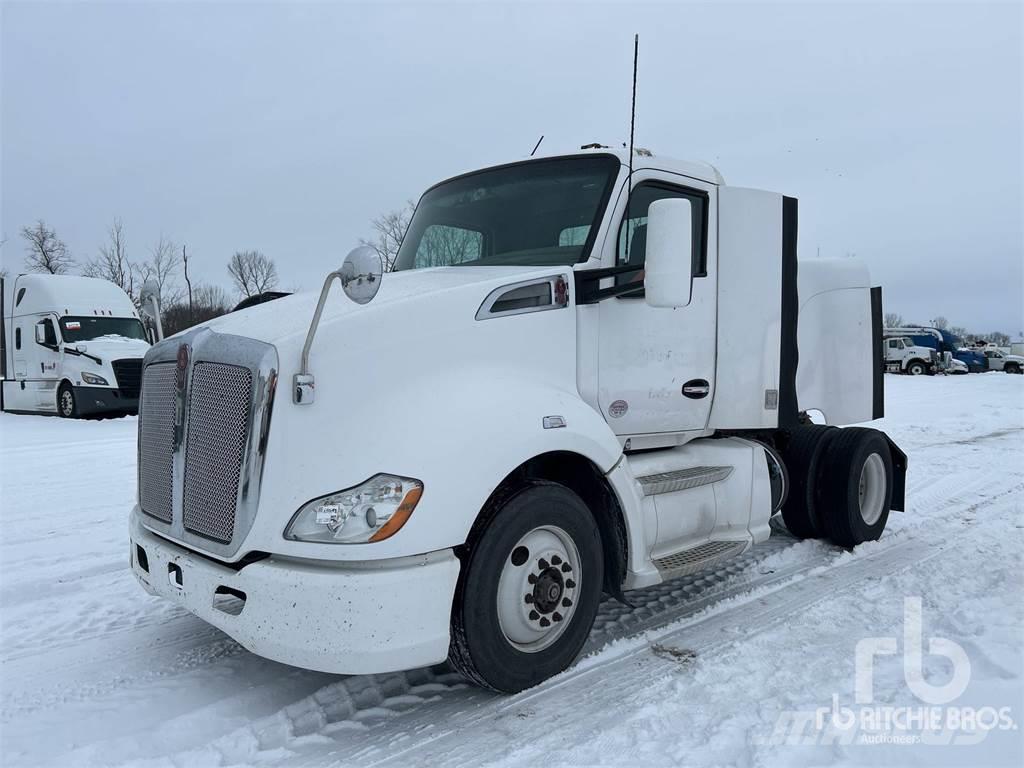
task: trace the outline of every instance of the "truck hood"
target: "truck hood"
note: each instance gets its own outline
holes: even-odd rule
[[[320,330],[331,326],[349,316],[361,313],[379,315],[381,323],[395,322],[400,325],[402,314],[414,305],[420,308],[425,304],[443,304],[452,300],[464,301],[473,296],[479,295],[478,306],[491,290],[509,283],[568,271],[572,267],[560,266],[474,267],[443,267],[386,273],[383,277],[377,296],[367,305],[358,305],[349,299],[338,284],[333,284],[321,317]],[[211,320],[205,325],[216,332],[244,336],[277,345],[300,338],[302,343],[307,332],[320,295],[319,288],[261,304]]]
[[[105,361],[127,358],[143,358],[150,346],[147,342],[140,340],[114,336],[108,336],[88,341],[69,344],[68,346],[99,357]]]

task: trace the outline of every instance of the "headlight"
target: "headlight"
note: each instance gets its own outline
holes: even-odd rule
[[[294,515],[284,534],[287,539],[311,542],[353,544],[382,541],[395,534],[409,519],[423,492],[423,485],[419,480],[386,474],[378,474],[361,484],[308,502]]]
[[[81,377],[84,382],[94,385],[109,385],[106,379],[100,376],[87,372],[82,372]]]

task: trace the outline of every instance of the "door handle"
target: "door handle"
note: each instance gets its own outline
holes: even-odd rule
[[[685,383],[682,387],[682,393],[685,397],[693,399],[700,399],[705,397],[709,394],[710,388],[709,382],[703,379],[694,379]]]

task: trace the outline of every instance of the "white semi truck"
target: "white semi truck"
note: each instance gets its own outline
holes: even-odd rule
[[[3,341],[0,368],[0,408],[10,412],[60,415],[67,418],[96,414],[125,414],[137,412],[143,359],[149,347],[145,330],[131,299],[120,287],[106,280],[69,275],[27,274],[0,281],[0,337]]]
[[[729,187],[713,167],[601,149],[492,167],[448,179],[425,192],[417,207],[391,273],[383,274],[373,250],[357,248],[316,294],[297,294],[220,318],[154,345],[145,358],[139,429],[139,496],[129,521],[133,571],[147,592],[166,597],[218,627],[255,653],[296,666],[336,673],[381,673],[449,661],[469,679],[499,691],[517,692],[565,669],[581,650],[603,593],[617,596],[722,562],[769,538],[776,511],[796,536],[826,538],[846,548],[881,536],[891,509],[903,509],[906,457],[882,432],[852,425],[883,416],[881,298],[863,266],[852,259],[797,262],[797,200],[777,193]]]

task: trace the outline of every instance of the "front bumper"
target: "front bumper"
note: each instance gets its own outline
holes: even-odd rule
[[[255,654],[293,666],[330,673],[363,674],[405,670],[439,663],[447,657],[451,606],[460,565],[451,549],[420,556],[373,562],[323,564],[270,557],[236,570],[194,553],[150,532],[143,526],[137,505],[130,518],[132,571],[148,593],[170,599],[226,633]]]
[[[133,414],[138,413],[138,397],[128,397],[119,389],[95,386],[73,386],[78,411],[80,415],[90,415],[104,413],[121,412]]]

